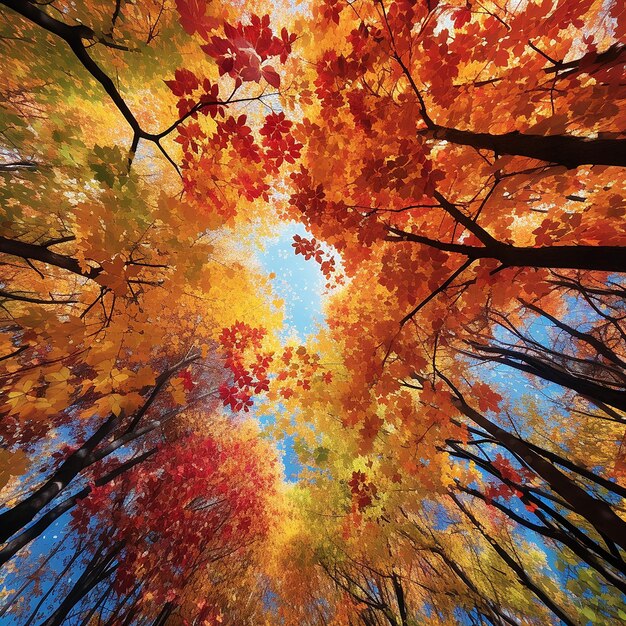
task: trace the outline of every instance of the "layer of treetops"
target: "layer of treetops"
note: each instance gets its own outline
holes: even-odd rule
[[[575,626],[626,624],[626,4],[621,0],[0,0],[0,624],[8,626]],[[302,300],[316,311],[310,326],[292,313]],[[278,240],[290,251],[279,259],[266,252]],[[285,269],[296,263],[307,269],[302,280]]]

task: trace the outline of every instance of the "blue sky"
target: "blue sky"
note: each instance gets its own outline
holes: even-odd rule
[[[277,296],[285,301],[286,333],[296,332],[303,341],[307,335],[315,333],[318,327],[324,323],[322,309],[325,280],[317,264],[312,260],[306,261],[302,255],[296,255],[292,244],[294,235],[310,238],[311,236],[302,225],[294,222],[288,222],[280,227],[275,236],[264,241],[264,251],[259,254],[259,260],[263,269],[269,273],[275,273],[274,288]]]
[[[264,249],[259,255],[259,261],[263,270],[276,275],[273,284],[276,295],[284,301],[285,321],[284,337],[297,336],[303,343],[309,335],[314,334],[324,325],[323,306],[325,280],[316,262],[312,260],[306,261],[302,255],[296,255],[292,244],[294,235],[310,238],[311,236],[302,225],[295,222],[289,222],[281,226],[274,236],[264,241]],[[294,449],[294,438],[290,436],[278,442],[277,447],[282,452],[286,479],[291,482],[296,480],[301,467]],[[270,415],[258,415],[261,423],[271,423],[274,417]]]

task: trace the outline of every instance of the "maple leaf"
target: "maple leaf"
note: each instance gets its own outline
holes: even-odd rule
[[[209,4],[209,0],[176,0],[176,5],[179,15],[180,23],[188,34],[193,35],[197,32],[203,39],[207,39],[210,31],[217,27],[219,21],[207,15],[207,8]]]
[[[280,390],[280,394],[284,399],[288,399],[292,397],[294,394],[294,390],[289,387],[285,387]]]
[[[281,63],[285,62],[295,38],[287,33],[285,29],[281,32],[281,38],[274,36],[269,26],[269,16],[265,15],[261,18],[253,14],[248,25],[239,24],[235,26],[224,22],[224,37],[213,36],[208,44],[202,46],[203,51],[216,60],[220,75],[228,75],[235,79],[237,86],[243,82],[259,82],[262,77],[271,85],[277,88],[280,86],[280,77],[272,65],[263,63],[270,57],[279,56]]]
[[[137,272],[137,267],[133,270],[127,270],[125,261],[121,256],[117,255],[111,260],[101,262],[102,271],[95,279],[98,283],[112,290],[117,295],[123,297],[129,292],[127,279]]]
[[[259,132],[270,140],[280,140],[282,136],[290,132],[293,124],[290,120],[288,120],[283,112],[271,113],[266,116],[262,127]]]
[[[453,12],[453,18],[452,18],[454,25],[457,29],[462,27],[471,21],[471,11],[468,6],[455,9]]]
[[[194,388],[194,382],[192,378],[191,374],[189,370],[184,370],[179,373],[179,378],[182,380],[185,391],[192,391]]]
[[[339,24],[339,18],[342,11],[344,7],[342,3],[337,0],[324,0],[324,5],[323,14],[325,19],[334,22],[335,24]]]
[[[521,483],[522,477],[520,473],[515,469],[513,467],[508,459],[499,454],[498,453],[492,462],[492,465],[497,469],[504,478],[513,482],[517,483]]]
[[[279,88],[280,86],[280,77],[274,68],[270,65],[263,65],[261,68],[261,75],[268,83],[274,87]]]
[[[479,382],[474,385],[474,392],[478,400],[480,409],[483,411],[489,411],[487,410],[497,411],[499,407],[499,404],[503,399],[501,395],[494,391],[491,386],[485,383]]]
[[[14,411],[20,409],[22,406],[35,400],[35,396],[30,392],[34,390],[35,381],[31,379],[21,380],[8,394],[8,403]]]
[[[200,87],[200,81],[194,73],[187,69],[185,68],[175,70],[175,80],[165,81],[165,83],[170,88],[174,95],[180,97],[193,94],[194,91]]]
[[[30,464],[25,453],[21,450],[11,451],[0,448],[0,488],[2,488],[10,481],[11,477],[20,476],[26,472]]]

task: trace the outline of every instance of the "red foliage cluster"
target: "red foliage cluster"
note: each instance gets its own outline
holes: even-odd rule
[[[179,98],[177,104],[178,112],[181,117],[191,112],[191,118],[197,118],[197,111],[201,111],[205,115],[210,114],[213,118],[224,115],[224,108],[219,98],[219,86],[206,79],[201,80],[190,70],[184,68],[175,70],[175,78],[165,82],[175,96]],[[197,110],[192,112],[195,106]]]
[[[373,500],[377,494],[377,488],[372,482],[367,480],[366,474],[359,470],[352,473],[352,477],[348,483],[352,494],[353,501],[360,512],[372,504]]]
[[[296,255],[300,254],[304,256],[305,260],[313,259],[318,263],[323,274],[328,281],[326,288],[331,286],[331,279],[335,273],[336,269],[335,259],[329,254],[324,252],[317,240],[315,238],[309,239],[294,235],[292,246],[294,248]],[[336,284],[343,283],[343,277],[339,276],[334,276]]]
[[[299,156],[302,145],[295,140],[288,130],[292,123],[275,125],[274,118],[282,116],[270,113],[261,133],[274,126],[275,130],[264,136],[263,147],[255,140],[256,129],[250,129],[245,115],[219,120],[216,133],[209,133],[196,121],[200,113],[217,118],[225,118],[227,107],[267,96],[264,90],[254,96],[237,97],[238,90],[244,82],[260,83],[262,78],[274,88],[280,88],[280,77],[275,68],[276,63],[285,64],[297,36],[282,28],[279,35],[272,32],[269,15],[251,15],[247,23],[240,22],[235,25],[207,15],[207,0],[176,0],[181,24],[189,34],[197,34],[206,42],[201,49],[218,64],[219,76],[227,76],[234,80],[234,88],[227,80],[225,88],[229,95],[220,96],[220,85],[199,77],[189,69],[177,69],[173,79],[165,82],[178,99],[179,120],[169,129],[177,132],[176,141],[182,146],[184,154],[181,167],[185,192],[203,206],[229,220],[238,213],[234,199],[225,196],[219,188],[219,182],[237,190],[239,196],[251,202],[260,198],[268,200],[269,176],[276,175],[282,162],[294,163]],[[264,168],[230,168],[227,163],[231,159],[259,164],[263,162]],[[223,171],[220,176],[215,175],[216,166]],[[277,59],[274,66],[268,62],[273,58]]]
[[[285,117],[284,113],[282,112],[277,114],[271,113],[265,118],[265,122],[260,132],[263,137],[262,143],[266,150],[265,157],[268,164],[273,172],[277,172],[283,160],[289,163],[295,163],[295,160],[300,157],[300,152],[302,148],[302,143],[296,142],[291,134],[291,130],[293,123]]]
[[[334,23],[339,24],[339,17],[345,5],[346,4],[338,0],[324,0],[323,7],[323,15],[326,20],[336,22]]]
[[[509,481],[518,485],[523,485],[534,477],[533,473],[525,468],[517,469],[513,467],[508,459],[498,453],[492,463],[493,467],[498,470],[503,480]],[[485,491],[485,497],[488,505],[496,498],[501,497],[508,500],[514,495],[521,498],[524,494],[519,490],[502,482],[501,483],[488,485]],[[532,505],[528,505],[529,510],[533,510]]]
[[[308,351],[305,346],[287,346],[276,360],[274,353],[262,350],[262,341],[266,333],[265,329],[252,327],[242,322],[238,322],[231,327],[223,329],[220,339],[222,350],[226,357],[225,366],[234,374],[232,383],[222,385],[219,390],[223,405],[230,407],[234,411],[242,410],[247,412],[253,404],[252,396],[269,391],[270,383],[268,369],[275,360],[281,365],[273,382],[279,395],[286,399],[294,395],[296,388],[300,387],[305,391],[310,389],[312,380],[320,370],[319,355]],[[322,373],[321,379],[327,384],[332,381],[332,373],[327,371]]]
[[[186,369],[181,371],[178,376],[182,381],[185,391],[192,391],[194,387],[194,382],[191,375],[190,370]]]
[[[109,515],[119,497],[118,492],[132,494],[132,504],[114,510],[116,522],[108,543],[122,546],[124,558],[119,560],[115,583],[118,593],[128,593],[136,583],[138,572],[151,583],[143,591],[151,593],[155,601],[175,601],[191,571],[244,548],[267,531],[270,522],[265,500],[273,494],[275,478],[274,464],[263,455],[257,440],[233,441],[189,437],[174,444],[165,446],[150,459],[125,474],[121,484],[114,482],[94,489],[75,514],[75,522],[88,524],[94,515]]]
[[[309,239],[303,238],[296,234],[293,238],[294,242],[291,246],[295,249],[296,255],[300,254],[304,256],[305,260],[315,259],[315,261],[321,264],[323,257],[323,252],[320,245],[315,238]]]
[[[324,105],[321,116],[332,116],[334,108],[340,108],[344,101],[343,86],[347,83],[356,80],[365,73],[368,55],[351,55],[347,57],[343,55],[339,55],[334,51],[327,51],[317,65],[317,78],[315,79],[316,93]]]
[[[364,219],[360,212],[351,209],[342,201],[336,202],[328,200],[323,185],[314,183],[310,171],[302,165],[300,170],[291,174],[293,189],[288,202],[298,213],[309,231],[314,232],[323,240],[332,240],[334,246],[341,255],[345,270],[349,274],[359,268],[363,260],[367,259],[371,253],[371,242],[383,238],[386,234],[385,227],[381,221],[373,219]],[[343,253],[351,242],[347,239],[337,239],[336,231],[355,233],[355,245],[350,246],[349,254]]]
[[[261,18],[256,15],[251,15],[251,24],[245,25],[240,22],[236,27],[224,22],[224,37],[213,36],[208,44],[202,46],[203,51],[216,60],[219,68],[220,75],[227,74],[234,78],[237,86],[243,82],[250,81],[259,82],[262,77],[271,85],[277,88],[280,86],[280,77],[274,68],[270,65],[265,63],[269,58],[278,56],[281,63],[285,62],[291,51],[291,46],[296,38],[295,34],[290,35],[285,28],[282,29],[280,38],[274,35],[270,27],[270,15],[265,15]]]
[[[192,35],[197,32],[203,39],[207,39],[210,31],[214,29],[218,23],[216,19],[206,15],[207,0],[176,0],[176,5],[178,10],[180,23],[188,34]]]
[[[231,371],[233,375],[233,384],[224,384],[218,389],[224,406],[228,406],[234,411],[243,410],[247,412],[253,404],[252,395],[261,393],[269,390],[269,381],[267,370],[273,359],[273,353],[262,353],[261,348],[261,343],[266,333],[265,329],[252,327],[243,322],[236,322],[232,327],[223,329],[220,338],[221,347],[226,357],[225,364]]]
[[[260,162],[261,158],[258,145],[255,143],[251,128],[247,124],[247,115],[241,115],[236,119],[230,116],[222,122],[218,122],[215,138],[220,148],[225,149],[230,144],[240,157],[243,157],[255,162]]]

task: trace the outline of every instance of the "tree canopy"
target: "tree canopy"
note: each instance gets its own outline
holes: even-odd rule
[[[313,0],[266,3],[205,0],[0,0],[0,199],[0,621],[12,626],[156,626],[514,626],[626,624],[626,10],[619,0]],[[323,320],[312,329],[291,313],[301,300]],[[289,269],[301,260],[310,270],[301,281]],[[277,241],[290,253],[267,255]]]

